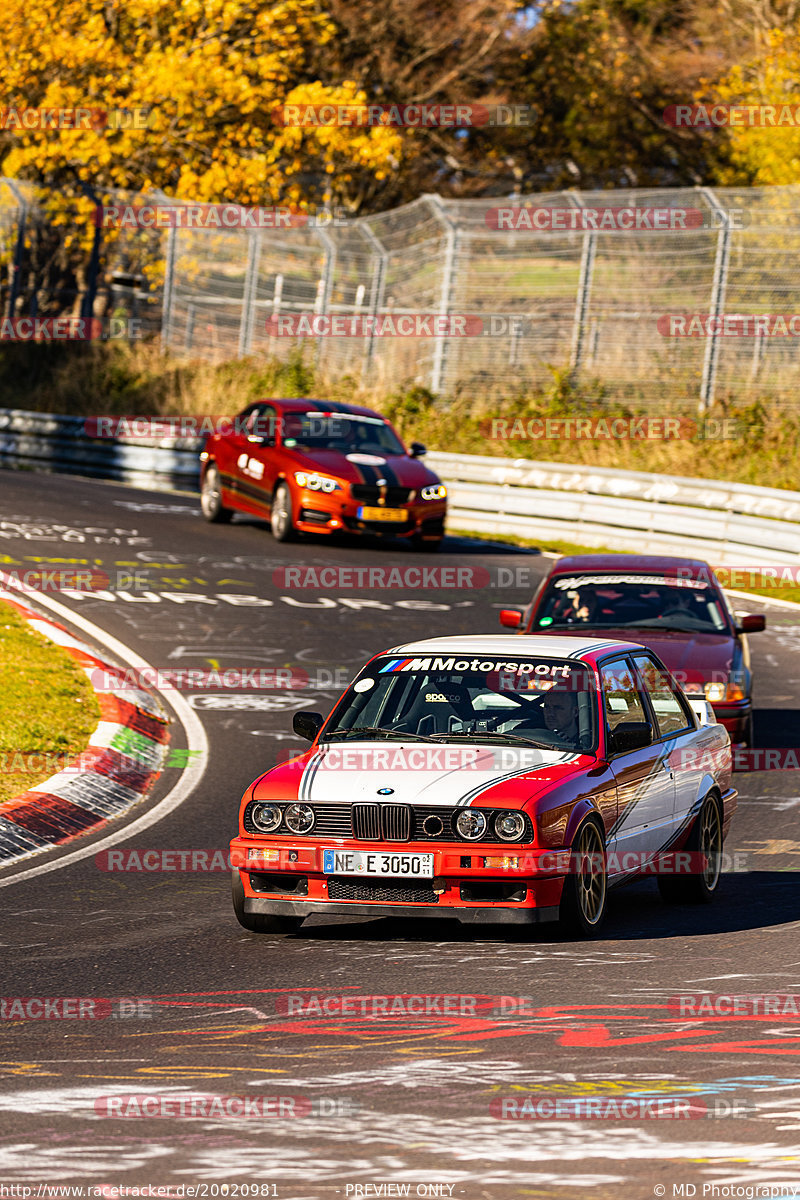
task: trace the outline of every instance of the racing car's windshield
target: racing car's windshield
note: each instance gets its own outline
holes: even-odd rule
[[[595,677],[587,667],[574,661],[536,658],[527,660],[450,655],[378,659],[368,666],[337,705],[322,740],[389,739],[494,742],[577,753],[589,753],[595,748],[597,727]]]
[[[720,599],[714,588],[702,580],[653,575],[608,575],[557,577],[549,586],[538,609],[536,628],[540,631],[578,625],[588,629],[600,627],[635,628],[716,634],[729,634],[729,627]]]
[[[313,410],[302,412],[288,412],[283,415],[282,439],[284,446],[303,450],[326,449],[339,451],[346,454],[355,452],[376,455],[403,456],[405,450],[390,426],[379,418],[345,413],[327,413]]]

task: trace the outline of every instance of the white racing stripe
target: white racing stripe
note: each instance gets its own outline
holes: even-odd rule
[[[565,763],[579,756],[561,751],[525,749],[503,746],[503,766],[494,761],[499,748],[477,744],[467,746],[453,743],[432,747],[415,741],[375,744],[375,742],[330,742],[311,757],[303,772],[298,790],[298,800],[307,803],[342,803],[388,800],[377,795],[379,787],[394,787],[390,802],[423,803],[442,807],[465,806],[497,783]],[[413,766],[419,757],[423,761],[437,751],[447,765]],[[471,761],[469,755],[476,752],[480,756]],[[514,764],[514,757],[523,760]]]
[[[180,693],[171,691],[168,699],[160,693],[167,707],[173,710],[185,730],[188,750],[199,752],[198,769],[183,773],[178,781],[162,800],[146,813],[101,840],[75,850],[53,861],[35,866],[0,880],[0,888],[60,869],[112,847],[152,826],[174,811],[193,793],[204,776],[208,755],[208,740],[202,723]],[[81,629],[95,642],[115,655],[128,666],[138,671],[154,671],[153,667],[137,653],[84,617],[71,611],[64,605],[43,593],[36,593],[36,603],[49,610],[64,623]],[[23,602],[30,602],[30,594],[19,587],[13,578],[0,570],[0,585],[17,594]]]

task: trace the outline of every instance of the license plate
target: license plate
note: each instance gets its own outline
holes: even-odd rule
[[[434,857],[433,853],[421,854],[403,854],[376,852],[358,852],[338,850],[323,850],[323,871],[327,874],[360,875],[401,877],[433,878],[434,870]]]
[[[358,519],[368,521],[391,522],[402,522],[406,521],[408,515],[406,509],[393,509],[363,506],[358,509]]]

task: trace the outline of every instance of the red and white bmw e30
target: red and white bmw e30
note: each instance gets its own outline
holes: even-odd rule
[[[239,833],[232,843],[234,911],[241,925],[252,932],[293,932],[312,914],[454,917],[462,922],[533,923],[560,918],[584,936],[600,929],[609,886],[652,872],[665,899],[706,903],[719,886],[721,848],[735,808],[729,736],[704,698],[687,698],[652,650],[625,641],[539,635],[509,640],[502,636],[444,637],[396,647],[371,658],[327,717],[303,710],[294,715],[294,731],[312,742],[310,750],[260,775],[242,797]]]

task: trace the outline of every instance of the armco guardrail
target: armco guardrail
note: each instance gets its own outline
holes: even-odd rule
[[[650,553],[691,553],[719,564],[796,563],[800,555],[800,492],[723,482],[564,464],[431,452],[426,461],[447,483],[451,496],[449,527],[467,531],[550,539]],[[0,409],[0,462],[10,466],[115,479],[159,490],[196,490],[200,439],[150,438],[89,438],[83,417]]]

